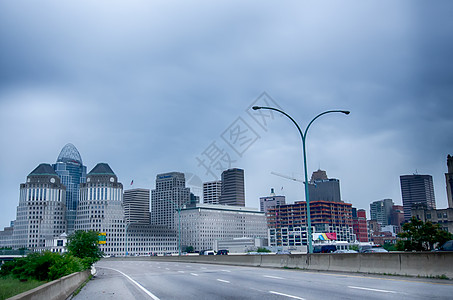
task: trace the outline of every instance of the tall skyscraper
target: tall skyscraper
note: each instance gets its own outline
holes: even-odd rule
[[[220,181],[213,181],[209,182],[204,182],[203,185],[203,203],[208,204],[219,204],[221,194],[221,190],[222,182]]]
[[[176,172],[166,173],[156,175],[156,188],[151,191],[151,224],[167,226],[172,229],[177,229],[177,224],[175,224],[175,211],[180,208],[182,209],[184,206],[190,203],[190,189],[185,186],[185,177],[184,173]]]
[[[449,208],[453,208],[453,157],[450,155],[448,155],[447,158],[447,165],[448,173],[445,174],[446,180],[447,197],[448,201],[448,206]]]
[[[392,221],[392,215],[394,203],[393,203],[392,199],[382,199],[384,200],[375,201],[370,204],[370,217],[372,220],[376,220],[382,225],[390,225]]]
[[[411,209],[413,204],[424,204],[429,209],[436,209],[433,182],[432,175],[421,175],[415,174],[413,175],[404,175],[400,176],[400,180],[402,197],[404,212],[404,217],[406,221],[410,220],[411,216]]]
[[[322,170],[317,170],[319,171],[313,172],[310,182],[309,186],[309,197],[310,201],[326,201],[339,202],[341,201],[340,186],[338,179],[331,179],[327,178],[326,172]]]
[[[149,224],[150,222],[150,189],[145,189],[138,188],[124,191],[123,203],[125,215],[126,223],[128,224],[132,223]]]
[[[275,195],[274,190],[272,187],[270,196],[262,197],[260,197],[260,211],[263,212],[267,213],[268,209],[275,207],[278,205],[282,205],[286,204],[285,197],[286,196],[279,196]]]
[[[241,206],[245,206],[245,196],[244,173],[244,169],[234,168],[233,169],[229,169],[222,172],[221,177],[222,184],[221,189],[221,194],[219,204],[224,205]]]
[[[56,162],[53,166],[55,171],[61,179],[62,184],[66,186],[66,207],[67,229],[67,233],[70,234],[74,231],[74,225],[79,198],[79,194],[80,184],[86,182],[86,168],[83,164],[80,154],[73,144],[68,143],[64,146],[59,155]]]
[[[66,188],[61,182],[59,177],[50,164],[39,164],[27,177],[27,182],[20,185],[20,196],[16,219],[13,231],[13,247],[18,248],[24,247],[35,251],[44,250],[46,246],[46,240],[50,240],[66,232],[65,205]]]
[[[80,189],[80,201],[77,210],[77,215],[75,225],[75,230],[82,230],[86,231],[91,230],[97,231],[105,235],[106,239],[105,243],[100,243],[100,248],[106,255],[120,255],[124,254],[124,232],[125,226],[123,204],[123,187],[122,183],[118,182],[118,178],[108,164],[104,163],[98,163],[87,175],[86,183],[82,183]]]

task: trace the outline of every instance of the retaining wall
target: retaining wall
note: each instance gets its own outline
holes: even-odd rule
[[[58,300],[62,300],[66,299],[84,282],[88,279],[91,273],[89,269],[85,271],[71,274],[61,278],[45,284],[33,289],[12,297],[7,300],[28,300],[35,299]]]
[[[381,274],[406,275],[412,276],[431,277],[446,276],[453,279],[453,252],[390,252],[388,253],[358,253],[318,254],[303,254],[237,255],[216,255],[149,257],[113,258],[107,258],[118,260],[157,260],[200,263],[206,263],[250,266],[273,267],[279,268],[284,267],[323,271],[336,271]]]

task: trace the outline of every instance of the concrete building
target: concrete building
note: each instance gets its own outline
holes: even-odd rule
[[[16,218],[14,225],[12,243],[14,248],[27,248],[31,250],[38,251],[46,250],[46,240],[55,238],[66,232],[67,228],[65,215],[66,209],[66,188],[61,182],[59,177],[50,164],[43,163],[34,169],[27,177],[26,183],[20,184],[20,195]]]
[[[108,164],[104,163],[99,163],[87,174],[87,182],[81,184],[80,193],[80,197],[75,225],[75,230],[82,230],[87,231],[92,230],[97,231],[106,236],[106,244],[100,244],[100,249],[107,255],[120,255],[124,254],[124,242],[125,222],[123,204],[123,185],[119,182],[117,177]]]
[[[392,200],[393,199],[382,199],[384,200],[375,201],[370,204],[370,219],[375,220],[376,220],[382,225],[390,225],[392,221],[392,213],[394,204]]]
[[[156,188],[151,191],[151,224],[163,226],[166,226],[176,231],[177,227],[175,221],[175,211],[190,203],[190,189],[185,186],[185,177],[184,173],[176,172],[166,173],[156,175]]]
[[[214,241],[219,240],[231,240],[235,238],[262,238],[267,239],[267,230],[265,214],[255,209],[243,207],[220,205],[200,204],[195,207],[186,208],[181,211],[181,225],[182,229],[181,242],[182,246],[193,246],[196,251],[211,249],[214,247]]]
[[[412,205],[417,204],[425,204],[428,209],[436,209],[433,182],[432,175],[423,175],[415,174],[413,175],[404,175],[400,176],[400,180],[402,197],[404,210],[404,216],[406,222],[411,219],[411,213]]]
[[[59,155],[55,164],[52,165],[55,171],[61,179],[61,183],[66,187],[66,210],[67,230],[67,234],[71,234],[74,230],[74,225],[79,198],[79,194],[80,184],[86,182],[86,168],[83,164],[80,154],[74,145],[69,143],[64,146]]]
[[[125,251],[123,254],[127,252],[128,255],[133,256],[138,255],[142,256],[155,254],[162,255],[169,253],[178,253],[177,235],[176,231],[172,230],[165,226],[162,226],[136,223],[138,224],[130,224],[127,230],[127,238],[125,247]]]
[[[221,193],[222,181],[218,180],[219,181],[204,182],[203,185],[203,203],[208,204],[219,204]]]
[[[123,201],[125,220],[127,224],[132,223],[150,224],[150,190],[148,189],[137,188],[124,191]]]
[[[286,196],[279,196],[275,195],[274,190],[272,187],[271,190],[270,196],[260,197],[260,211],[267,213],[268,209],[271,208],[275,207],[278,205],[282,205],[286,204],[285,197]]]
[[[7,227],[4,227],[4,231],[0,231],[0,249],[1,247],[12,248],[13,246],[13,227],[11,226]]]
[[[327,178],[326,172],[322,170],[318,170],[315,172],[313,172],[310,182],[309,187],[309,191],[310,201],[326,201],[341,202],[340,189],[340,184],[338,179],[331,179]]]
[[[221,188],[221,194],[219,204],[224,205],[240,206],[245,207],[245,194],[244,173],[244,169],[232,168],[234,169],[229,169],[222,172],[221,179],[222,183]]]
[[[453,157],[450,155],[448,155],[447,158],[447,167],[448,173],[445,173],[446,181],[447,196],[448,202],[448,206],[449,208],[453,208]]]
[[[412,205],[411,215],[424,222],[430,221],[434,224],[438,224],[442,227],[440,228],[453,234],[453,208],[437,209],[428,209],[425,204]]]

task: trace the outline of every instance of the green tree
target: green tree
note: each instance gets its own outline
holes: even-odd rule
[[[188,246],[186,247],[184,252],[190,253],[194,253],[194,247],[192,246]]]
[[[400,251],[428,251],[433,250],[436,245],[441,245],[447,241],[453,238],[453,235],[441,229],[439,224],[434,224],[429,221],[425,223],[422,221],[414,217],[410,221],[404,224],[403,223],[402,232],[398,233],[399,240],[396,245],[396,249]]]
[[[261,248],[258,248],[256,252],[263,253],[269,253],[272,251],[268,249],[263,247],[259,247]]]
[[[45,281],[54,280],[75,272],[83,271],[84,267],[81,259],[67,254],[61,254],[48,251],[42,252],[34,252],[29,254],[25,257],[15,258],[17,259],[5,263],[0,270],[0,276],[6,277],[11,275],[16,278],[24,281],[29,279],[33,279],[41,281]]]
[[[82,259],[86,267],[90,266],[101,258],[103,254],[99,247],[99,241],[98,232],[94,231],[76,231],[68,237],[68,242],[66,246],[69,254]]]

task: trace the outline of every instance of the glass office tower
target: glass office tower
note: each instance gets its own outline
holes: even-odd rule
[[[66,186],[66,204],[67,232],[68,235],[74,231],[74,225],[79,198],[79,192],[80,184],[86,182],[86,166],[84,166],[79,152],[73,144],[68,143],[64,146],[59,155],[56,162],[53,166],[54,170],[60,177],[62,184]]]

